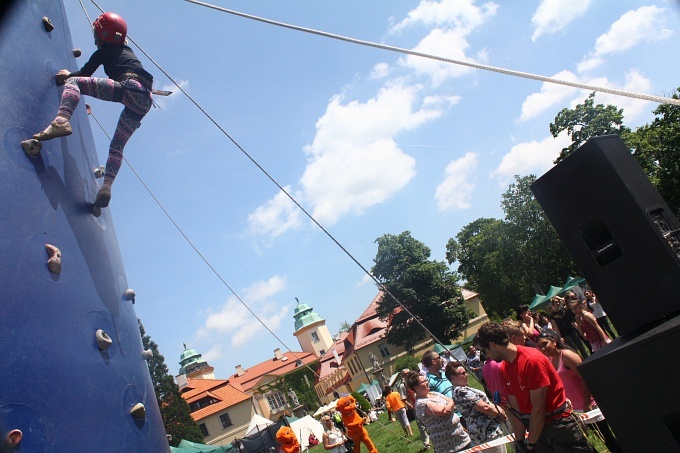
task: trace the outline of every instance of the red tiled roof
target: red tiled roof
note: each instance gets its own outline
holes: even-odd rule
[[[464,288],[461,288],[461,292],[463,296],[464,299],[467,300],[474,298],[476,296],[478,296],[478,293],[473,291],[468,290]]]
[[[305,352],[287,352],[282,354],[282,359],[278,360],[274,358],[265,361],[244,370],[242,377],[235,374],[228,378],[229,383],[240,387],[243,391],[247,391],[257,386],[257,385],[265,375],[274,376],[283,376],[299,367],[296,363],[298,359],[302,361],[303,366],[319,359],[314,354]]]
[[[250,399],[251,397],[242,391],[229,384],[226,380],[198,379],[188,379],[188,385],[184,389],[182,395],[189,404],[209,396],[219,401],[215,403],[191,413],[192,418],[197,421],[201,420],[209,416],[225,410],[237,404]]]
[[[344,342],[343,340],[348,336],[348,332],[342,332],[339,338],[325,353],[321,358],[317,371],[318,376],[315,381],[315,384],[334,373],[339,369],[342,368],[341,363],[337,363],[333,351],[334,347],[342,363],[342,361],[345,350]]]

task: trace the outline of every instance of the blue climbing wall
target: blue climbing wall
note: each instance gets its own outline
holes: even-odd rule
[[[13,3],[5,12],[0,25],[0,130],[3,139],[0,154],[0,364],[3,370],[0,388],[0,451],[41,452],[165,452],[169,449],[143,350],[133,304],[122,297],[128,286],[111,217],[106,208],[98,219],[89,212],[100,183],[92,172],[99,165],[84,102],[79,105],[71,121],[74,134],[45,142],[40,155],[28,158],[19,143],[46,127],[56,114],[61,88],[55,85],[54,74],[61,68],[77,69],[89,56],[76,63],[63,4],[60,0],[21,0]],[[59,275],[49,272],[47,265],[46,243],[56,245],[62,252],[62,270]],[[110,348],[102,352],[97,345],[94,333],[101,328],[114,340]],[[8,432],[18,428],[24,435],[18,447],[10,447],[4,442]],[[146,417],[140,420],[129,413],[137,402],[146,405]],[[48,17],[55,28],[47,33],[41,18]]]

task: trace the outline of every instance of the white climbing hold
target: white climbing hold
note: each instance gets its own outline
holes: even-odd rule
[[[29,139],[21,142],[21,146],[27,155],[32,156],[39,154],[42,148],[42,143],[35,139]]]
[[[95,178],[99,179],[105,176],[105,166],[101,166],[94,169],[93,172],[95,176]]]
[[[148,361],[149,360],[153,357],[153,352],[151,349],[147,349],[142,352],[142,357],[146,360]]]
[[[133,305],[135,302],[136,294],[134,290],[132,289],[126,289],[123,295],[124,300],[128,301],[132,301]]]
[[[96,340],[98,347],[100,351],[104,351],[108,349],[112,345],[113,341],[106,332],[99,328],[96,332]]]
[[[53,31],[54,30],[54,26],[53,25],[48,17],[43,17],[42,20],[43,25],[46,31],[49,32]]]
[[[21,430],[17,429],[12,429],[7,435],[5,439],[5,446],[10,447],[17,447],[23,438],[23,434]]]
[[[45,244],[45,248],[49,256],[47,263],[49,270],[55,274],[59,274],[61,270],[61,254],[60,249],[55,246],[51,244]]]
[[[145,407],[142,403],[138,403],[131,409],[130,413],[134,419],[142,420],[146,418],[146,411]]]

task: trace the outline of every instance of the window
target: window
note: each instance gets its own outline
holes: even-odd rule
[[[350,370],[351,375],[357,374],[356,373],[353,366],[353,360],[349,360],[348,362],[347,360],[347,364]]]
[[[390,353],[385,343],[378,346],[380,347],[379,348],[380,352],[383,358],[390,356]]]
[[[211,397],[206,397],[190,404],[190,412],[194,412],[204,407],[206,407],[212,404],[219,402],[220,401],[216,399]]]
[[[267,400],[269,405],[272,410],[275,410],[285,405],[285,400],[280,392],[277,391],[269,395],[267,395]]]
[[[319,355],[322,356],[324,355],[326,351],[322,349],[321,351],[320,349]]]
[[[209,433],[205,424],[206,423],[201,423],[199,426],[200,429],[204,436],[205,437],[209,436]]]
[[[232,422],[229,417],[228,413],[225,413],[221,415],[220,414],[219,418],[221,422],[223,428],[226,428],[234,424]]]
[[[316,343],[320,341],[320,339],[317,333],[318,332],[311,332],[311,336],[314,343]]]

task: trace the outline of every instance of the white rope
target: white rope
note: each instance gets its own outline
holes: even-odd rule
[[[493,72],[556,84],[592,91],[600,92],[665,104],[680,105],[680,99],[650,95],[580,83],[519,71],[507,69],[465,61],[452,59],[387,45],[357,39],[276,21],[216,6],[196,0],[185,0],[185,1],[230,14],[265,23],[304,32],[361,45],[415,56]]]

